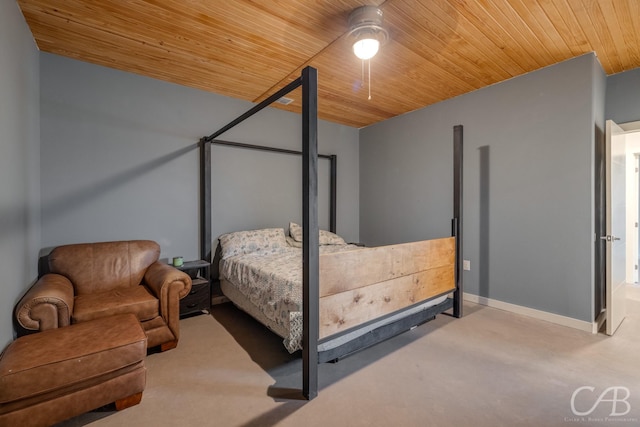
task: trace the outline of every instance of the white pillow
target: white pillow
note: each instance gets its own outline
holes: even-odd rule
[[[225,259],[231,256],[257,252],[261,254],[277,253],[288,246],[283,228],[271,228],[267,229],[263,229],[234,232],[222,235],[219,239],[221,246],[221,258]]]
[[[319,245],[346,245],[344,239],[336,234],[326,230],[319,230]],[[296,223],[290,222],[289,227],[289,234],[295,241],[299,242],[303,242],[302,233],[302,227]]]
[[[293,238],[290,236],[286,236],[286,240],[289,245],[290,246],[296,248],[302,248],[302,242],[297,241]]]

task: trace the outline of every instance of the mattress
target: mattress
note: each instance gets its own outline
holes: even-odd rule
[[[260,322],[275,333],[282,337],[285,348],[291,353],[302,349],[302,249],[292,247],[279,249],[273,253],[251,253],[234,255],[221,260],[220,265],[221,290],[237,306]],[[319,351],[327,350],[359,337],[376,328],[410,314],[420,311],[444,301],[446,295],[416,305],[406,310],[377,320],[359,328],[322,341],[319,346]],[[360,249],[354,245],[322,245],[319,254],[356,250]]]

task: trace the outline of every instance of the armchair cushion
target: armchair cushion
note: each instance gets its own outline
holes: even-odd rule
[[[75,298],[74,308],[72,316],[72,323],[77,323],[117,314],[133,313],[141,322],[153,319],[159,315],[159,300],[149,292],[146,286],[136,286],[134,287],[114,290],[105,292],[79,295]]]

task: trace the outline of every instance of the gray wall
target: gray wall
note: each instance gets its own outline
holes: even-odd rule
[[[14,305],[35,278],[39,243],[39,144],[38,53],[30,32],[19,9],[14,1],[1,1],[0,6],[0,183],[0,272],[0,314],[0,349],[4,347],[13,337],[12,313]]]
[[[636,121],[640,120],[640,67],[633,70],[613,75],[607,77],[606,110],[606,118],[611,119],[618,123],[622,123]]]
[[[360,133],[360,236],[362,241],[373,246],[449,235],[452,212],[452,126],[464,125],[464,258],[471,261],[471,271],[465,272],[465,292],[587,321],[593,320],[593,237],[594,89],[596,57],[589,54],[362,129]]]
[[[41,54],[42,171],[42,247],[47,248],[66,243],[143,238],[154,239],[162,245],[162,257],[184,256],[186,260],[199,258],[198,157],[197,142],[251,107],[250,103],[49,54]],[[212,150],[213,236],[234,230],[277,226],[286,227],[289,221],[301,219],[301,161],[299,157],[213,146]],[[338,231],[349,240],[358,240],[359,226],[358,185],[358,130],[321,121],[319,127],[319,152],[338,155]],[[268,108],[221,137],[230,140],[300,150],[301,122],[299,115]],[[321,225],[328,227],[328,162],[321,160]]]

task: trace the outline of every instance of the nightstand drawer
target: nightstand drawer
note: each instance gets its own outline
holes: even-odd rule
[[[210,310],[210,293],[209,282],[206,280],[201,278],[193,279],[192,286],[190,293],[182,299],[180,301],[180,312],[181,316],[204,310]]]

